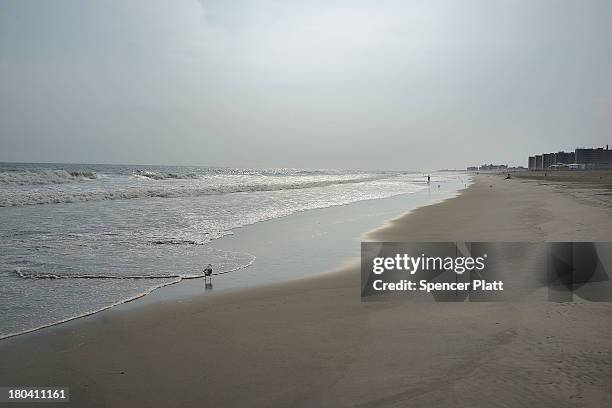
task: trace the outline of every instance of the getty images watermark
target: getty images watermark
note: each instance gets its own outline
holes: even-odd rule
[[[521,242],[446,242],[424,243],[362,242],[361,276],[362,290],[362,300],[368,301],[400,296],[410,299],[429,301],[538,301],[545,300],[563,302],[578,300],[587,301],[612,301],[612,284],[607,272],[612,264],[612,242],[547,242],[543,243]]]

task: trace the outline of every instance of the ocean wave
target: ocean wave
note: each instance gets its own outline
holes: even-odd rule
[[[159,240],[155,240],[150,242],[150,244],[159,245],[204,245],[204,243],[191,240],[169,239],[161,239]]]
[[[167,198],[190,197],[221,194],[259,192],[264,191],[274,191],[300,189],[369,182],[389,178],[394,176],[377,174],[372,176],[303,182],[264,184],[241,184],[209,185],[205,183],[182,184],[177,186],[161,186],[157,189],[152,186],[141,186],[112,191],[106,190],[84,191],[62,190],[44,190],[40,189],[25,192],[21,191],[7,192],[0,197],[0,207],[4,207],[94,201],[119,200],[145,198]]]
[[[86,279],[119,280],[132,280],[136,279],[149,280],[172,279],[178,280],[176,281],[202,278],[205,276],[203,272],[192,274],[162,274],[140,275],[123,275],[101,274],[81,274],[61,273],[63,274],[44,272],[31,271],[26,271],[19,267],[12,270],[18,278],[29,279],[56,280],[57,279]],[[249,260],[226,270],[222,269],[216,271],[213,275],[223,275],[238,271],[249,267],[255,262],[256,258],[254,254],[242,253],[250,258]]]
[[[158,279],[179,278],[183,279],[188,278],[202,277],[205,275],[189,275],[183,276],[178,274],[162,275],[131,275],[121,276],[115,275],[93,274],[58,274],[39,272],[26,272],[20,269],[16,269],[14,272],[18,277],[26,279],[114,279],[118,280],[131,279]]]
[[[40,170],[37,171],[0,172],[0,184],[11,185],[36,185],[57,184],[61,184],[81,181],[84,180],[92,180],[97,178],[96,172],[90,171],[77,171],[55,170]]]
[[[153,180],[179,179],[195,179],[199,178],[198,174],[192,173],[181,175],[174,173],[161,173],[143,170],[138,170],[132,175],[136,178],[148,179]]]

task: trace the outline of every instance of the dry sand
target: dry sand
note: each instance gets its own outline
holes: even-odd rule
[[[283,406],[332,407],[354,406],[391,407],[603,407],[612,405],[612,305],[605,303],[460,303],[360,302],[359,270],[356,265],[342,271],[268,287],[203,297],[181,302],[167,302],[130,311],[103,313],[77,322],[0,342],[0,384],[70,385],[74,407],[170,407]],[[421,208],[368,235],[368,239],[434,241],[461,240],[570,240],[609,240],[612,235],[611,211],[597,189],[588,189],[589,199],[577,199],[563,189],[536,181],[508,180],[492,175],[482,175],[461,196],[433,206]]]
[[[516,172],[512,173],[512,176],[517,178],[538,180],[548,182],[553,182],[562,183],[566,185],[599,187],[612,188],[612,170],[580,171],[556,170],[554,171],[536,171]]]

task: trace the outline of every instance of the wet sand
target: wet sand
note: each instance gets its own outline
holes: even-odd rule
[[[0,342],[0,385],[70,385],[73,402],[61,406],[98,407],[270,406],[493,407],[549,406],[554,407],[602,407],[612,403],[612,305],[605,303],[461,303],[360,302],[359,270],[356,264],[336,272],[265,287],[161,303],[127,311],[111,312]],[[612,235],[611,210],[600,188],[583,187],[579,196],[560,185],[483,174],[459,197],[415,210],[366,235],[365,239],[429,241],[542,241],[546,240],[607,241]]]

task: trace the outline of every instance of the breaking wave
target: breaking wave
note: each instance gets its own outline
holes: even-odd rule
[[[97,178],[96,172],[90,171],[77,171],[55,170],[41,170],[38,171],[0,172],[0,184],[11,185],[36,185],[57,184],[61,184],[81,181],[84,180],[92,180]]]
[[[7,193],[0,197],[0,207],[4,207],[76,202],[93,201],[118,200],[145,198],[165,198],[192,197],[219,194],[289,190],[368,182],[393,177],[384,174],[352,178],[301,182],[265,184],[266,183],[210,185],[204,181],[168,186],[146,186],[130,187],[119,190],[98,190],[88,191],[66,190],[52,190],[38,189],[25,192],[20,191]],[[76,178],[65,171],[72,178]]]
[[[196,174],[192,173],[183,175],[181,175],[174,173],[158,173],[150,171],[142,170],[138,170],[132,175],[137,178],[156,180],[177,179],[196,179],[200,177]]]

